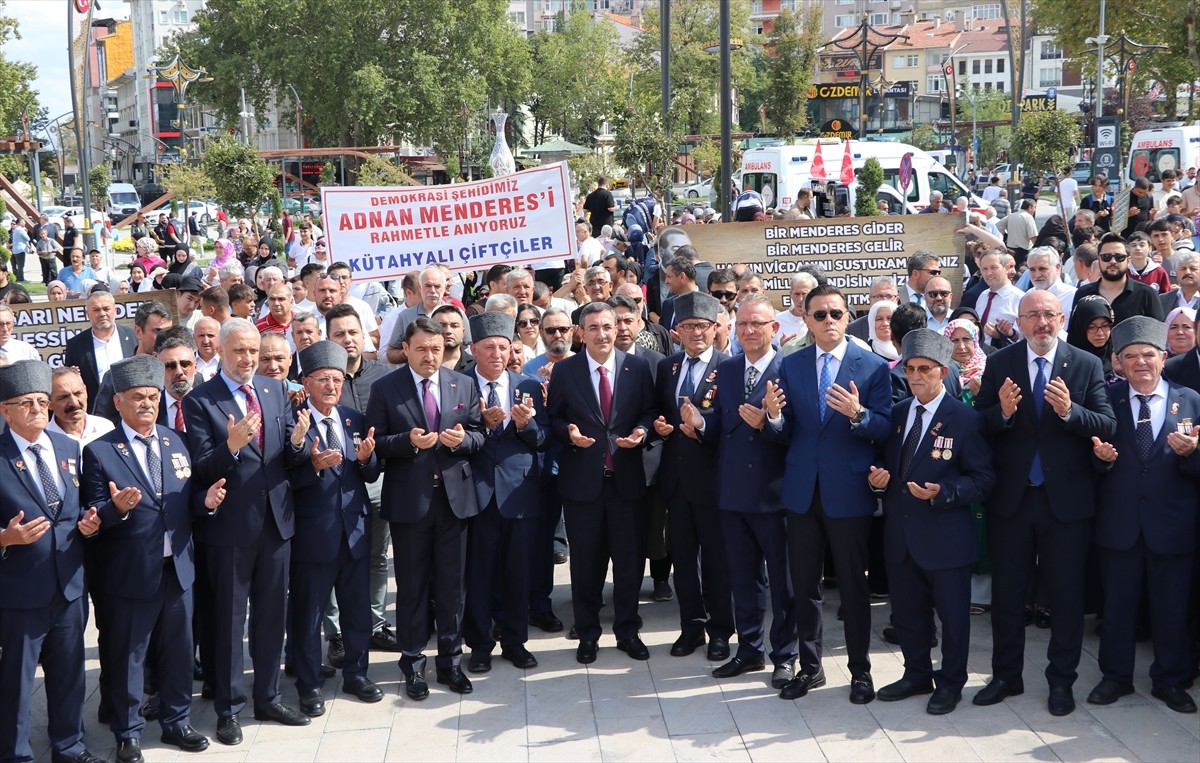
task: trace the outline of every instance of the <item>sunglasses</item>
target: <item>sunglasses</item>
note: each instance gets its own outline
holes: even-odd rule
[[[1129,254],[1114,254],[1108,253],[1099,255],[1100,259],[1105,262],[1117,261],[1118,262],[1124,262],[1129,258]]]
[[[840,309],[833,309],[831,310],[818,310],[813,313],[812,316],[817,322],[824,322],[828,317],[835,321],[840,320],[846,315],[846,312]]]
[[[167,371],[184,370],[190,369],[195,365],[194,361],[184,360],[172,361],[163,363],[164,367]]]
[[[540,319],[534,318],[528,319],[522,319],[517,321],[517,326],[521,328],[536,327],[540,325]]]
[[[729,300],[734,299],[737,295],[737,293],[733,291],[711,291],[710,295],[720,300]]]
[[[548,326],[543,328],[544,332],[554,335],[561,334],[566,334],[571,330],[570,327],[550,327]]]
[[[933,290],[925,292],[925,297],[930,298],[938,299],[947,297],[951,295],[951,291],[945,290]]]
[[[933,277],[940,276],[942,270],[938,269],[931,269],[930,270],[926,270],[922,271]]]

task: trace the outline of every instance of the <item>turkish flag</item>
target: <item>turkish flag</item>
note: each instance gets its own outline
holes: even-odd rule
[[[844,185],[850,185],[855,179],[852,160],[850,141],[846,139],[845,144],[845,151],[843,157],[839,180]]]
[[[820,139],[818,138],[816,145],[816,150],[812,165],[811,172],[812,179],[817,180],[824,181],[826,177],[825,167],[822,153]]]

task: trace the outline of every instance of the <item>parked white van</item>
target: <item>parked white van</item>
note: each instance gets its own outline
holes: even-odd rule
[[[1161,173],[1169,169],[1180,173],[1190,167],[1200,168],[1200,125],[1165,127],[1137,131],[1131,143],[1126,168],[1126,175],[1131,181],[1143,177],[1155,185],[1156,189],[1161,189]]]
[[[919,211],[928,206],[931,191],[940,191],[946,199],[953,201],[960,196],[967,196],[972,208],[983,209],[989,205],[971,192],[966,185],[926,152],[907,144],[891,142],[851,140],[850,147],[852,163],[856,171],[861,169],[867,158],[876,157],[884,170],[884,184],[902,195],[899,173],[902,156],[912,152],[913,173],[907,196],[908,204]],[[785,208],[793,205],[798,191],[812,185],[812,166],[816,153],[816,140],[806,140],[794,145],[763,146],[748,150],[743,154],[741,170],[744,190],[754,190],[761,194],[768,207]],[[844,141],[821,139],[821,150],[827,180],[838,180],[845,150]]]

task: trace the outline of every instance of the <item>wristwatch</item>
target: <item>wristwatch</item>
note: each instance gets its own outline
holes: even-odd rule
[[[851,423],[856,425],[861,423],[865,419],[867,411],[866,407],[860,407],[851,419]]]

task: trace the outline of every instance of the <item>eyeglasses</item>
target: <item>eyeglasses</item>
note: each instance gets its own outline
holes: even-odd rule
[[[846,314],[846,312],[840,309],[834,309],[830,310],[818,310],[812,313],[812,317],[819,322],[824,322],[828,318],[837,321],[842,319]]]
[[[926,291],[924,295],[926,298],[939,299],[949,297],[952,292],[948,290],[932,290],[930,291]]]
[[[195,365],[194,361],[186,360],[181,360],[177,361],[164,362],[164,368],[168,371],[183,370],[185,371],[191,368]]]
[[[677,324],[676,329],[681,332],[686,333],[693,333],[703,331],[714,325],[713,323],[706,321],[695,321],[691,322]]]
[[[894,294],[886,294],[875,294],[869,296],[869,302],[873,303],[882,300],[892,301],[896,301],[898,295]]]
[[[740,329],[744,327],[755,330],[759,330],[765,327],[770,326],[775,322],[773,321],[761,321],[739,320],[736,325]]]
[[[342,384],[344,380],[344,377],[329,375],[325,376],[317,377],[307,377],[313,382],[321,386],[337,386]]]
[[[736,297],[737,293],[733,291],[711,291],[710,295],[720,300],[731,300]]]
[[[932,365],[924,365],[914,366],[906,364],[904,365],[902,370],[906,376],[912,376],[917,375],[926,376],[940,369],[942,366]]]
[[[51,401],[47,398],[24,398],[19,400],[14,400],[4,401],[4,405],[18,406],[27,411],[34,409],[35,407],[39,409],[49,409]]]
[[[1124,262],[1129,258],[1129,254],[1118,254],[1106,253],[1099,255],[1100,259],[1105,262],[1117,261],[1118,262]]]
[[[547,333],[552,335],[565,334],[571,331],[571,327],[558,327],[544,326],[543,331]]]
[[[1102,323],[1104,324],[1090,325],[1085,329],[1089,333],[1110,333],[1113,327],[1111,323]]]
[[[1038,322],[1043,321],[1051,322],[1063,314],[1059,312],[1047,310],[1048,311],[1038,311],[1023,313],[1019,317],[1025,320],[1034,321]]]

